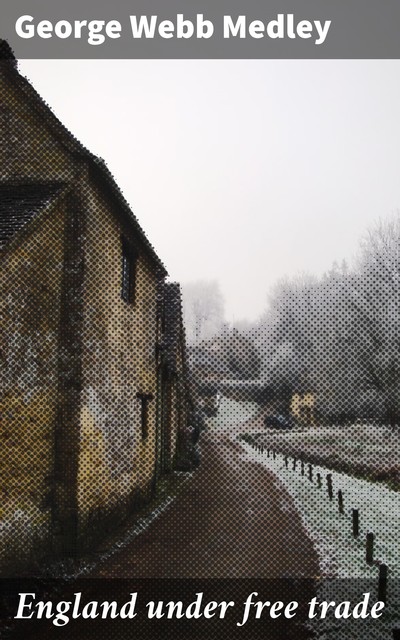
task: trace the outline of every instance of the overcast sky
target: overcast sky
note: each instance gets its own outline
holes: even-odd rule
[[[227,320],[256,319],[265,307],[267,293],[279,277],[305,272],[320,274],[329,269],[334,260],[351,259],[359,240],[368,226],[400,209],[400,61],[101,61],[42,61],[20,61],[20,68],[67,127],[90,149],[105,160],[154,246],[165,263],[172,279],[184,282],[201,279],[218,279],[225,297]]]

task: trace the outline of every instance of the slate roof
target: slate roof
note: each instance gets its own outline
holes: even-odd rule
[[[14,236],[18,232],[28,223],[61,192],[62,186],[58,184],[42,184],[16,185],[10,185],[0,184],[0,249],[6,246]]]

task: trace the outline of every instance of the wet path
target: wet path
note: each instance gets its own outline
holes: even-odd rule
[[[290,497],[283,487],[265,467],[250,460],[239,443],[227,432],[207,432],[202,443],[202,465],[193,478],[170,506],[152,525],[148,531],[98,568],[95,575],[101,577],[230,578],[255,577],[259,578],[310,577],[317,574],[318,566],[316,553]]]
[[[318,556],[289,494],[272,472],[251,458],[235,436],[244,428],[222,420],[201,436],[202,464],[175,499],[154,521],[148,529],[99,565],[86,580],[79,580],[79,588],[86,589],[85,600],[115,600],[124,603],[131,592],[137,590],[142,600],[157,599],[192,602],[196,593],[203,592],[205,600],[234,600],[238,607],[227,620],[170,621],[159,628],[140,616],[134,621],[77,621],[60,629],[50,625],[38,637],[82,640],[112,638],[120,640],[137,637],[154,640],[169,637],[176,639],[193,638],[204,640],[244,639],[303,640],[312,637],[302,624],[303,606],[313,595],[314,577],[318,575]],[[294,599],[301,604],[295,620],[278,619],[273,621],[266,615],[239,628],[237,624],[246,596],[256,590],[260,600],[289,602]]]

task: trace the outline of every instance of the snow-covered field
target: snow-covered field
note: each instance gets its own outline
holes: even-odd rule
[[[256,436],[259,443],[268,446],[272,446],[277,450],[290,455],[304,456],[305,460],[357,475],[388,482],[392,487],[400,488],[400,431],[381,426],[367,425],[354,425],[345,427],[313,427],[306,429],[296,429],[285,431],[268,429]]]
[[[348,600],[358,602],[362,593],[362,585],[370,584],[372,601],[377,601],[378,565],[367,565],[365,558],[365,538],[368,531],[375,533],[374,559],[387,563],[389,570],[388,600],[383,619],[360,621],[355,620],[318,622],[317,628],[319,639],[348,638],[362,638],[374,640],[388,640],[392,638],[392,629],[400,620],[398,585],[400,581],[400,493],[391,490],[386,486],[331,470],[334,498],[330,501],[327,490],[326,476],[329,471],[326,467],[313,466],[313,482],[309,480],[307,464],[302,477],[299,461],[294,471],[291,457],[286,468],[283,455],[277,455],[275,460],[265,452],[260,454],[251,445],[243,443],[247,454],[256,462],[267,466],[288,491],[302,517],[306,528],[314,542],[320,557],[322,578],[317,594],[323,600],[335,600],[335,592],[340,584],[346,593],[335,601]],[[352,534],[351,508],[358,508],[360,516],[360,535],[356,540]],[[343,492],[344,502],[344,514],[338,513],[337,492],[340,488]],[[317,487],[317,473],[321,473],[322,487]]]
[[[319,555],[321,572],[316,594],[319,600],[342,602],[347,599],[354,604],[362,600],[363,592],[370,592],[372,604],[378,600],[378,561],[388,564],[389,572],[387,602],[383,616],[378,620],[335,619],[331,616],[312,624],[319,640],[392,640],[392,629],[400,625],[400,492],[391,490],[388,485],[370,478],[385,479],[393,486],[397,485],[400,454],[400,435],[395,431],[381,427],[357,425],[345,428],[329,427],[283,432],[267,430],[254,440],[255,433],[251,433],[252,440],[288,455],[288,467],[285,466],[284,455],[278,453],[275,459],[257,451],[249,444],[243,442],[244,451],[254,462],[267,466],[291,496]],[[225,428],[236,426],[255,416],[259,410],[257,405],[222,398],[219,415],[209,421],[209,425]],[[374,532],[374,565],[366,564],[365,545],[366,533]],[[360,531],[358,538],[352,536],[352,509],[359,509]],[[329,500],[326,477],[329,472],[332,476],[334,500]],[[340,514],[336,494],[340,488],[343,494],[344,512]],[[306,462],[303,476],[299,460],[293,470],[293,453],[297,459],[303,455]],[[308,478],[308,461],[313,462],[313,481]],[[321,476],[321,488],[317,482],[317,473]]]

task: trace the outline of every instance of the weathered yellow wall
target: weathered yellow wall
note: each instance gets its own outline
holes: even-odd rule
[[[136,493],[146,495],[154,477],[156,458],[156,398],[148,404],[148,437],[142,440],[140,401],[136,397],[137,392],[157,394],[157,365],[155,348],[158,337],[155,264],[141,251],[137,266],[135,305],[126,304],[121,298],[121,228],[110,208],[87,177],[81,184],[87,221],[84,251],[84,300],[82,346],[83,384],[79,412],[80,441],[78,483],[78,499],[82,532],[90,514],[116,506]],[[24,240],[1,264],[1,311],[0,356],[4,366],[15,367],[10,377],[7,367],[2,379],[0,476],[3,498],[0,515],[9,518],[19,509],[30,514],[30,520],[48,529],[50,514],[47,504],[52,471],[53,433],[56,406],[57,338],[62,270],[64,223],[62,213],[47,220],[45,233],[39,228]],[[32,102],[9,82],[0,65],[0,180],[71,182],[84,174],[85,162],[77,163],[57,134],[49,128],[47,119],[37,112]],[[31,452],[29,460],[22,455],[26,448]]]
[[[112,507],[131,496],[135,491],[146,492],[154,475],[156,438],[156,399],[148,404],[148,437],[142,441],[141,428],[141,405],[136,396],[137,392],[156,394],[156,365],[155,348],[157,336],[156,315],[156,277],[145,256],[141,253],[137,265],[135,304],[128,304],[121,299],[121,227],[111,214],[108,206],[95,191],[91,189],[88,204],[85,252],[84,314],[83,345],[83,388],[81,414],[81,445],[79,467],[79,508],[83,516],[94,510]]]
[[[0,175],[2,179],[19,178],[41,178],[47,181],[62,179],[66,181],[71,179],[72,175],[71,170],[73,163],[67,152],[60,143],[48,129],[47,122],[32,106],[10,80],[8,76],[0,66],[0,127],[1,131],[0,150]]]
[[[309,425],[315,423],[314,412],[315,401],[314,394],[310,392],[303,394],[296,393],[292,395],[291,403],[291,412],[295,419],[302,424]]]
[[[47,535],[50,518],[49,503],[49,479],[52,473],[53,451],[53,434],[57,397],[57,356],[63,252],[64,214],[58,209],[32,232],[13,251],[0,256],[0,356],[1,360],[0,399],[0,493],[1,497],[0,516],[6,536],[0,539],[0,545],[3,555],[17,552],[20,557]]]

